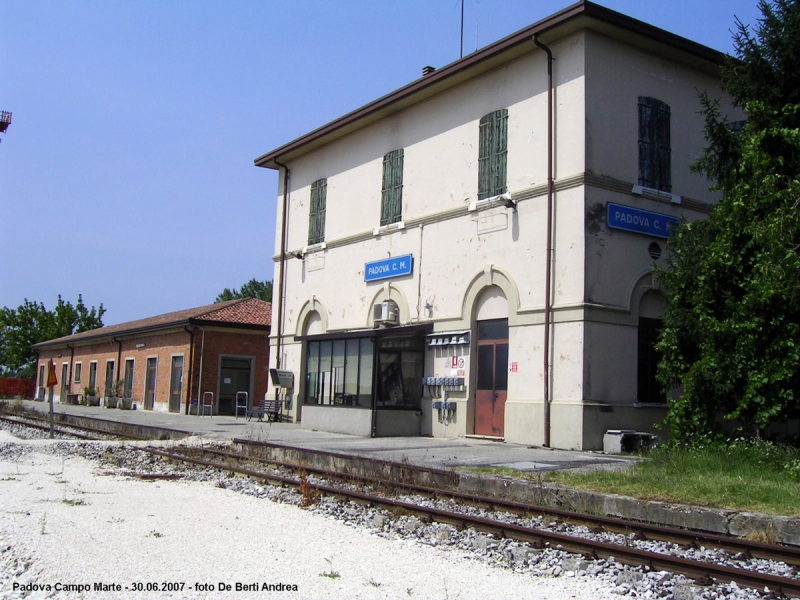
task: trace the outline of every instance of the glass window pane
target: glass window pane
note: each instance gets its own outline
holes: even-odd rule
[[[497,344],[495,354],[495,390],[503,391],[507,390],[508,368],[508,344]]]
[[[336,368],[340,367],[344,367],[345,361],[345,340],[333,340],[333,367]]]
[[[358,374],[359,352],[359,339],[349,339],[346,343],[346,349],[345,378],[344,393],[346,394],[345,403],[353,404],[356,403],[358,391]]]
[[[372,404],[373,378],[373,363],[374,345],[371,339],[360,339],[360,358],[358,398],[358,405],[369,408]]]
[[[319,370],[322,372],[330,372],[332,367],[332,345],[331,341],[324,341],[320,343],[320,365]]]
[[[478,371],[477,390],[492,390],[494,376],[493,372],[494,360],[494,345],[480,345],[478,348]]]
[[[319,368],[319,342],[311,342],[308,344],[307,355],[307,373],[314,373],[318,372]]]
[[[404,401],[404,405],[410,407],[419,408],[421,403],[422,393],[423,360],[424,354],[417,352],[402,352],[402,373],[404,380],[404,388],[405,394]]]
[[[508,339],[508,322],[507,319],[488,321],[478,321],[478,334],[479,340],[493,340],[497,339],[504,340]]]

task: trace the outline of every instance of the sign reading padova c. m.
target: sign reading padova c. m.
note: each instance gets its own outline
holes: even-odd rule
[[[607,207],[607,223],[610,228],[619,229],[636,233],[665,238],[670,237],[670,224],[675,225],[679,222],[678,218],[672,216],[608,202]]]
[[[364,277],[364,281],[368,282],[407,275],[412,273],[413,263],[413,255],[409,254],[408,255],[398,256],[371,262],[365,264]]]

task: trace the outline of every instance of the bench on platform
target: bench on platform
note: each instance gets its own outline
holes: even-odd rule
[[[248,422],[253,416],[257,416],[259,421],[263,421],[265,414],[268,422],[280,421],[280,412],[281,404],[280,400],[270,399],[265,399],[260,402],[258,406],[247,411],[246,416]]]

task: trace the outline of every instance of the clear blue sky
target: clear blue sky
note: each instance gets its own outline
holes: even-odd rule
[[[339,116],[420,77],[423,65],[444,66],[459,57],[460,6],[457,0],[312,0],[164,1],[157,2],[0,0],[3,25],[0,35],[0,109],[13,112],[13,121],[0,144],[0,306],[17,307],[26,298],[53,307],[59,294],[74,303],[80,292],[88,305],[105,304],[107,325],[211,303],[224,287],[237,287],[252,278],[272,279],[277,178],[274,172],[254,167],[253,159]],[[731,53],[734,16],[751,25],[759,18],[755,0],[601,0],[600,4],[711,47]],[[571,4],[570,0],[465,0],[465,53],[491,43]]]

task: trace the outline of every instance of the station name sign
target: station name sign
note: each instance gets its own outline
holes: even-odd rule
[[[365,263],[364,278],[364,282],[369,282],[411,274],[413,266],[413,254],[406,255]]]
[[[607,223],[608,227],[667,239],[670,235],[670,225],[677,225],[680,220],[676,217],[608,202],[607,207]]]

